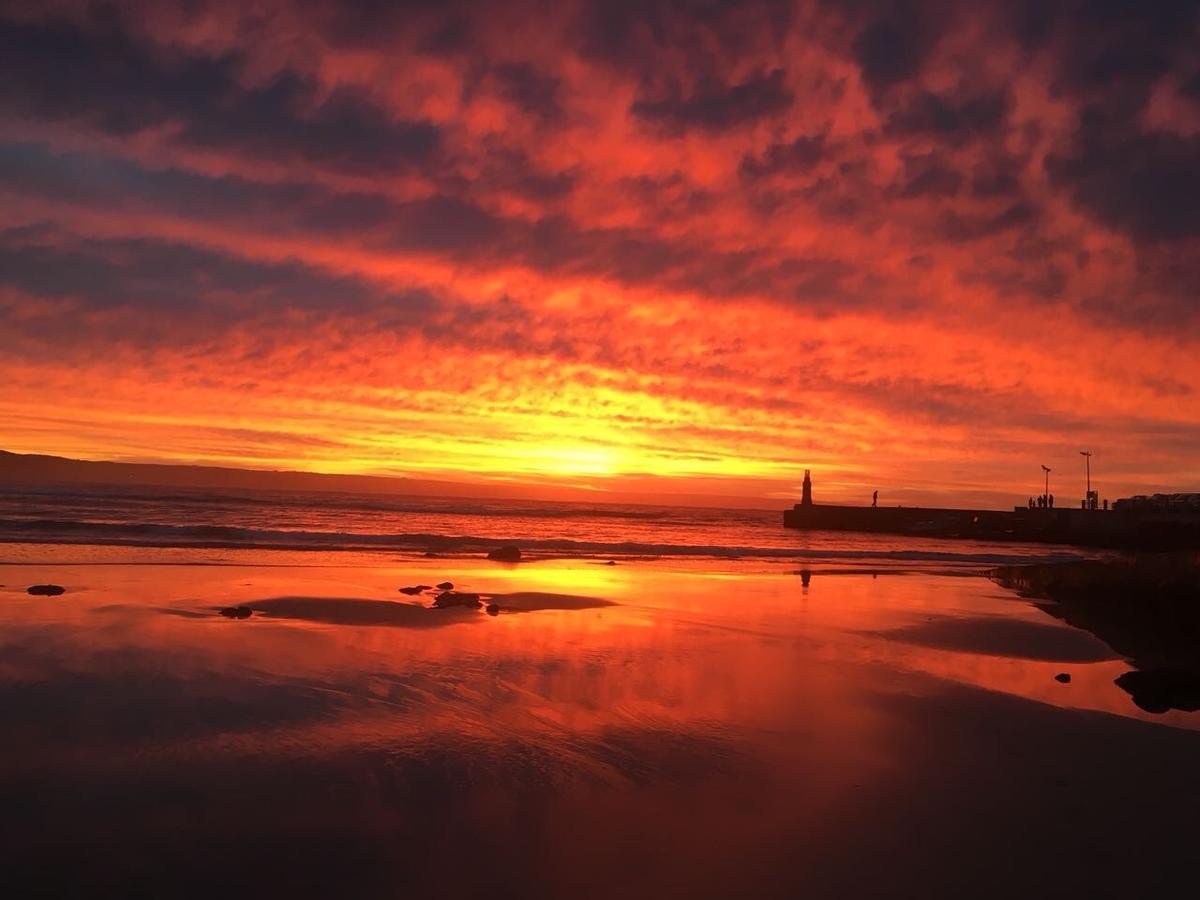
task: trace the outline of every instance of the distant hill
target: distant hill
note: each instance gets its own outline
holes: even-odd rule
[[[293,471],[243,469],[211,466],[131,463],[78,460],[46,455],[19,454],[0,450],[0,484],[36,484],[69,483],[120,484],[205,488],[233,488],[405,494],[411,495],[492,497],[519,497],[522,492],[520,486],[476,484],[382,476],[309,473]]]
[[[385,493],[415,496],[458,497],[484,499],[536,500],[724,508],[778,509],[785,504],[764,498],[702,493],[680,493],[664,491],[608,491],[570,485],[526,484],[510,482],[459,482],[391,476],[329,474],[192,465],[133,463],[79,460],[48,455],[20,454],[0,450],[0,486],[20,484],[119,484],[220,489],[262,489],[362,493]]]

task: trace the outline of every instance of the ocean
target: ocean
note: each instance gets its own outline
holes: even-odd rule
[[[0,487],[0,542],[10,544],[119,546],[204,551],[217,549],[378,553],[405,556],[473,557],[503,545],[516,544],[528,558],[694,558],[831,564],[977,566],[1077,558],[1087,554],[1073,548],[837,532],[799,532],[781,527],[782,510],[728,509],[602,503],[419,497],[379,494],[268,490],[242,491],[145,486],[72,484]]]

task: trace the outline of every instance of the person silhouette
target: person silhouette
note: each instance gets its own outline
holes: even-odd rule
[[[1048,504],[1049,508],[1053,508],[1054,504],[1054,495],[1050,494],[1048,497]]]
[[[878,490],[873,491],[872,504],[873,508],[877,507],[878,494]]]

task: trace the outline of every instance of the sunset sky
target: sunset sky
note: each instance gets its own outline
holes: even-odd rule
[[[1195,2],[569,2],[456,2],[172,0],[94,4],[49,0],[0,4],[0,449],[92,459],[195,463],[508,483],[537,497],[566,486],[627,496],[682,492],[780,500],[798,495],[803,469],[813,468],[822,499],[1005,504],[1038,492],[1043,462],[1055,469],[1050,489],[1076,507],[1084,489],[1081,449],[1090,448],[1101,496],[1200,488],[1200,23]]]

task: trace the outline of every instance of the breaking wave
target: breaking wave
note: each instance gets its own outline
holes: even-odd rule
[[[612,557],[699,557],[733,559],[750,558],[805,561],[879,562],[973,565],[998,565],[1042,560],[1069,559],[1077,555],[1048,548],[1031,552],[1027,547],[1013,548],[1011,552],[995,546],[962,545],[962,550],[899,547],[814,547],[737,545],[672,541],[630,541],[578,540],[559,537],[495,537],[425,533],[358,533],[354,532],[247,528],[224,525],[191,525],[0,518],[0,542],[109,545],[230,549],[234,548],[300,551],[387,551],[410,554],[430,553],[447,557],[480,555],[505,544],[516,544],[531,557],[607,558]]]

